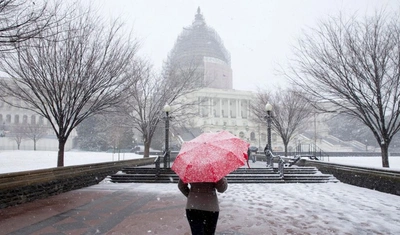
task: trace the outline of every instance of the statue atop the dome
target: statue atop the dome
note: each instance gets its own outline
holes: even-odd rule
[[[200,7],[198,7],[197,12],[196,16],[195,14],[195,19],[193,23],[193,25],[197,26],[201,25],[205,25],[205,21],[203,15],[201,13]]]

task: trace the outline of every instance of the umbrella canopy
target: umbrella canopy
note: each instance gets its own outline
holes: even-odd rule
[[[248,157],[247,152],[249,144],[241,139],[226,131],[214,133],[204,133],[192,140],[184,143],[180,151],[173,164],[171,169],[176,172],[180,179],[186,183],[203,182],[216,182],[228,174],[246,163]]]

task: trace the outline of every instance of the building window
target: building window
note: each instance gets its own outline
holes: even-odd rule
[[[262,141],[266,141],[267,137],[268,136],[264,133],[261,133],[261,139]]]
[[[240,132],[239,135],[240,138],[244,138],[244,132]]]
[[[36,117],[37,116],[33,115],[31,117],[31,124],[35,125],[36,123]]]
[[[255,134],[256,133],[252,132],[251,131],[250,138],[253,142],[256,138],[255,139]]]
[[[272,135],[272,141],[275,142],[277,141],[277,135],[278,134],[274,133]]]
[[[14,122],[14,124],[19,124],[19,115],[15,115]]]
[[[41,125],[45,124],[44,123],[43,117],[39,117],[39,124]]]
[[[23,115],[23,121],[22,119],[23,123],[23,124],[27,124],[28,123],[28,119],[27,115]]]
[[[202,108],[202,115],[203,117],[207,117],[208,115],[208,110],[206,108]]]

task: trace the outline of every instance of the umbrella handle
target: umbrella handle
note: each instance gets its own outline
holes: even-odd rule
[[[249,164],[249,160],[247,158],[247,164],[248,168],[250,168]]]

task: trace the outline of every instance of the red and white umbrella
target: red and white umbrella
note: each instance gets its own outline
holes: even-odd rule
[[[241,139],[226,131],[214,133],[204,133],[192,140],[184,143],[178,155],[174,161],[171,169],[186,183],[203,182],[216,182],[231,172],[245,164],[248,158],[247,153],[249,143]]]

